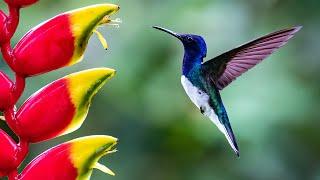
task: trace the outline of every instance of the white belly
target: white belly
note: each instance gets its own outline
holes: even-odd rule
[[[200,111],[200,106],[204,112],[203,114],[208,117],[209,117],[212,122],[218,127],[221,132],[225,133],[224,127],[223,126],[218,119],[217,115],[216,114],[209,104],[209,98],[210,98],[207,93],[203,92],[203,91],[196,87],[183,75],[181,77],[181,82],[183,86],[185,91],[191,100],[198,108]]]
[[[184,76],[181,77],[181,82],[187,94],[193,103],[200,109],[200,107],[202,108],[204,112],[202,113],[206,116],[217,126],[220,131],[224,134],[232,148],[233,148],[235,152],[238,152],[237,148],[235,147],[233,142],[229,135],[228,134],[226,129],[223,124],[221,124],[218,118],[218,117],[212,108],[210,107],[209,102],[209,98],[210,98],[207,93],[204,92],[198,88],[192,85],[192,83]]]

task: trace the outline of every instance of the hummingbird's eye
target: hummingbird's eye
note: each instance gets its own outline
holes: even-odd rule
[[[188,42],[192,42],[193,40],[193,38],[189,36],[188,35],[187,40]]]

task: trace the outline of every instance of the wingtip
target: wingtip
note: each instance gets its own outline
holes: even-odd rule
[[[295,26],[292,28],[294,32],[295,33],[301,30],[303,27],[302,25],[297,25],[299,26]]]

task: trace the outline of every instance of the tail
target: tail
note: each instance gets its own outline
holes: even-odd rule
[[[240,154],[236,139],[235,137],[232,129],[227,115],[226,112],[222,115],[216,115],[213,110],[212,110],[210,114],[208,114],[208,116],[213,123],[214,121],[214,123],[218,128],[225,136],[228,141],[228,142],[237,156],[240,157]]]
[[[207,109],[210,109],[204,114],[210,118],[210,119],[219,129],[225,136],[233,150],[238,157],[240,156],[239,149],[232,129],[229,120],[227,113],[225,109],[219,92],[215,85],[207,82],[205,85],[208,86],[207,88],[210,95],[210,99],[209,100]]]
[[[222,123],[223,129],[223,131],[222,131],[227,139],[230,145],[237,156],[240,157],[240,154],[236,139],[235,137],[229,121],[228,121],[223,124]]]

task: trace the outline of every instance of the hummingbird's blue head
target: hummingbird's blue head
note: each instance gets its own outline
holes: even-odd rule
[[[177,37],[180,39],[184,46],[185,51],[188,52],[188,56],[189,55],[196,58],[202,58],[206,57],[207,49],[206,44],[204,40],[201,36],[190,34],[181,34]]]
[[[179,34],[170,30],[161,27],[155,26],[154,27],[154,28],[165,32],[177,38],[183,43],[186,55],[187,56],[190,58],[198,58],[202,59],[202,58],[206,57],[207,49],[205,41],[201,36],[190,34]]]

